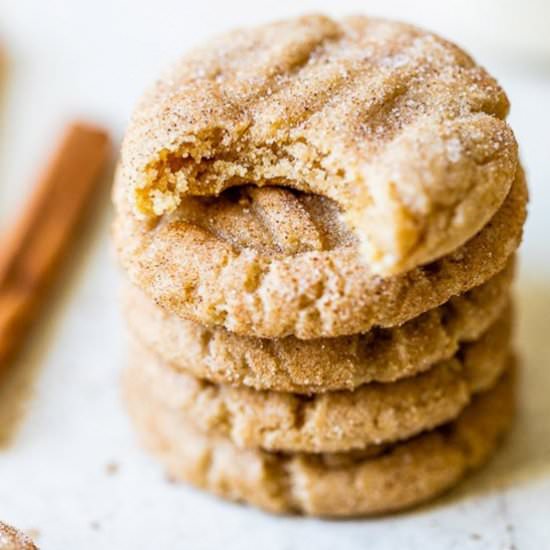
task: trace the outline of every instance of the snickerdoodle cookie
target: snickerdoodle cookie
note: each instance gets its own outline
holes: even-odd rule
[[[467,241],[490,220],[510,190],[518,164],[515,138],[504,120],[510,108],[505,94],[493,78],[457,46],[433,34],[406,24],[364,17],[350,17],[338,20],[313,15],[230,33],[186,55],[175,68],[158,81],[140,103],[133,116],[124,141],[121,158],[126,199],[136,215],[152,218],[173,212],[190,197],[218,196],[224,189],[250,183],[260,186],[278,185],[327,197],[337,204],[370,271],[385,276],[404,272],[447,254]],[[318,242],[304,244],[317,250]]]
[[[212,328],[179,318],[157,306],[140,290],[130,284],[125,288],[123,309],[128,326],[136,339],[159,355],[164,361],[197,377],[215,382],[249,386],[255,388],[306,394],[345,389],[349,390],[371,381],[390,382],[423,372],[435,363],[452,357],[458,349],[460,342],[476,340],[501,313],[509,299],[509,290],[514,271],[514,263],[512,259],[505,269],[485,283],[400,326],[374,330],[368,333],[335,338],[301,340],[291,336],[279,339],[261,339],[237,335],[220,327]]]
[[[37,550],[37,546],[33,542],[27,535],[4,523],[0,522],[0,550]]]
[[[216,198],[190,198],[182,202],[176,212],[163,216],[154,227],[136,218],[125,207],[124,187],[120,171],[114,194],[120,211],[114,227],[115,243],[129,279],[165,309],[206,325],[218,325],[240,334],[272,338],[294,335],[300,338],[331,337],[365,332],[376,326],[387,327],[403,323],[486,281],[503,269],[520,242],[526,211],[527,191],[523,171],[518,169],[516,180],[503,204],[482,230],[462,246],[436,261],[390,278],[379,278],[360,258],[354,236],[340,221],[335,203],[317,195],[309,195],[278,187],[237,187]]]
[[[209,383],[177,370],[159,360],[154,353],[135,342],[131,366],[125,374],[150,390],[157,400],[194,424],[203,432],[227,437],[239,447],[262,448],[272,451],[301,452],[340,452],[408,438],[422,431],[431,429],[455,418],[470,400],[473,394],[487,389],[493,385],[505,368],[509,352],[511,328],[511,313],[509,309],[477,342],[464,344],[454,358],[435,365],[425,373],[393,383],[375,383],[363,385],[352,391],[330,392],[309,396],[280,392],[254,390],[249,388]]]
[[[486,461],[509,426],[513,416],[515,386],[512,368],[494,388],[477,396],[455,421],[395,445],[372,447],[363,451],[347,453],[295,454],[272,453],[258,450],[241,450],[224,437],[205,436],[179,414],[159,401],[150,388],[131,376],[125,378],[125,393],[131,416],[146,445],[160,458],[170,475],[229,499],[250,503],[273,512],[342,517],[375,514],[403,509],[434,497],[453,486],[467,473]]]
[[[154,85],[137,106],[124,139],[113,192],[115,206],[114,241],[127,278],[125,312],[132,336],[132,357],[122,381],[135,426],[172,475],[223,496],[274,511],[345,517],[399,510],[438,495],[488,458],[510,423],[514,407],[515,366],[511,346],[513,317],[509,291],[526,215],[528,193],[514,135],[505,121],[510,104],[496,81],[457,46],[427,31],[406,24],[365,17],[330,18],[312,15],[229,33],[190,53]]]

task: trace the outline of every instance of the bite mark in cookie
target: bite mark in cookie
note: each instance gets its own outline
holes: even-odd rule
[[[486,281],[503,269],[520,242],[526,213],[527,191],[523,170],[518,170],[516,180],[504,203],[482,230],[462,246],[436,261],[390,278],[378,278],[359,258],[356,239],[337,219],[334,203],[328,199],[282,189],[259,189],[251,195],[241,187],[232,194],[208,199],[189,199],[175,213],[165,216],[153,227],[131,215],[124,197],[125,187],[122,172],[118,173],[114,196],[119,212],[114,229],[115,243],[130,281],[145,292],[158,304],[177,315],[210,326],[218,325],[242,335],[276,338],[292,335],[302,339],[342,336],[401,324]],[[297,225],[304,227],[308,237],[299,248],[296,244]],[[293,212],[294,222],[286,222],[288,211]]]
[[[498,209],[512,185],[518,163],[515,138],[504,120],[508,110],[508,100],[494,79],[458,47],[437,36],[409,25],[365,17],[350,17],[338,21],[319,16],[309,16],[228,34],[185,56],[179,64],[153,87],[136,109],[123,145],[122,161],[128,199],[137,214],[155,218],[174,211],[191,196],[216,196],[228,188],[252,183],[257,186],[279,185],[328,197],[339,205],[346,225],[358,239],[362,256],[373,272],[386,276],[403,272],[436,259],[458,247],[480,230]]]

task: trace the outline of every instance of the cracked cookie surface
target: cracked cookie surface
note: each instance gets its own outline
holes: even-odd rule
[[[422,431],[427,430],[454,419],[468,403],[474,394],[489,389],[504,370],[508,359],[512,320],[511,310],[507,309],[499,320],[492,325],[477,341],[462,345],[454,358],[435,365],[426,372],[397,382],[365,384],[352,391],[329,392],[307,396],[283,392],[257,391],[249,388],[210,383],[179,371],[164,363],[151,351],[134,341],[130,368],[125,374],[145,388],[149,387],[159,401],[204,432],[227,437],[240,448],[260,447],[272,451],[297,452],[340,452],[408,438]]]
[[[189,53],[150,89],[134,112],[121,150],[126,196],[134,214],[152,218],[172,212],[191,196],[218,196],[224,189],[249,183],[259,186],[279,185],[328,197],[338,204],[347,225],[357,239],[362,258],[374,272],[385,276],[401,273],[441,257],[464,243],[486,224],[499,207],[511,187],[517,167],[517,148],[513,133],[504,121],[509,108],[508,99],[496,81],[457,46],[431,33],[407,24],[365,17],[349,17],[338,20],[312,15],[233,32]]]
[[[192,198],[181,204],[176,212],[162,217],[154,226],[128,213],[121,171],[117,176],[113,197],[120,210],[114,226],[115,245],[129,280],[168,311],[208,326],[221,326],[233,332],[250,336],[277,338],[292,335],[302,339],[339,336],[365,332],[373,328],[399,325],[483,283],[503,269],[520,242],[526,213],[527,191],[523,171],[518,170],[516,181],[501,207],[480,232],[458,249],[431,263],[390,278],[378,278],[360,259],[357,241],[341,221],[336,204],[328,199],[283,188],[235,187],[217,198]]]
[[[206,436],[156,399],[148,388],[136,383],[132,377],[125,377],[125,395],[130,414],[143,441],[160,459],[171,477],[187,482],[226,498],[251,504],[275,513],[301,513],[309,515],[343,517],[378,514],[404,509],[435,497],[458,483],[469,471],[482,465],[491,455],[512,421],[515,401],[515,384],[513,362],[511,358],[510,368],[494,388],[477,396],[455,421],[395,445],[372,447],[360,452],[312,454],[299,453],[289,454],[239,449],[224,437]]]
[[[437,362],[451,358],[456,352],[461,342],[475,340],[495,321],[509,300],[509,291],[514,272],[514,260],[505,269],[485,283],[400,326],[374,330],[364,334],[332,338],[301,340],[292,336],[278,339],[262,339],[237,335],[220,327],[210,328],[178,317],[155,305],[141,290],[127,284],[123,296],[123,310],[129,328],[134,338],[156,353],[163,361],[196,377],[219,383],[248,386],[260,390],[271,390],[307,394],[346,389],[350,390],[369,382],[391,382],[423,372]]]

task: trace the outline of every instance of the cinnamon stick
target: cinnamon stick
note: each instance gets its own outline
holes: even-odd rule
[[[63,257],[74,234],[74,230],[108,160],[109,146],[108,135],[101,129],[77,122],[67,127],[56,151],[43,171],[21,215],[7,235],[0,238],[0,373],[14,353],[21,345],[31,322],[36,315],[45,290]]]

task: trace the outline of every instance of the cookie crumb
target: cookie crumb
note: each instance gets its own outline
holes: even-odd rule
[[[110,462],[105,466],[105,470],[106,474],[110,476],[115,475],[119,472],[119,464],[115,462]]]
[[[171,484],[175,484],[177,483],[177,479],[173,476],[167,473],[165,476],[165,479],[166,483]]]

